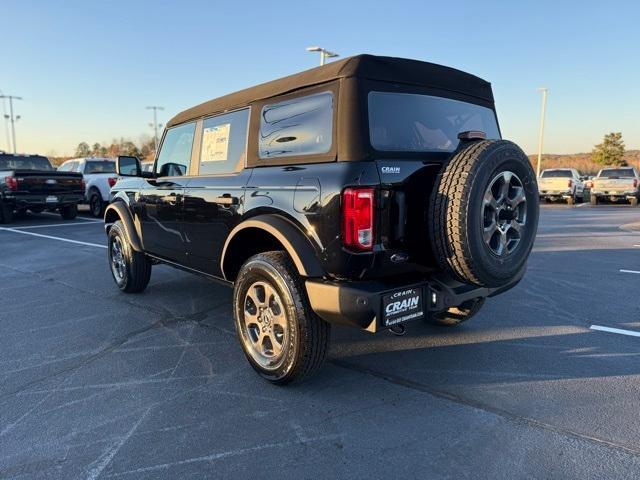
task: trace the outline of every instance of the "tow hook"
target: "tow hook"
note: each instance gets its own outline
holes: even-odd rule
[[[406,333],[406,329],[404,325],[402,324],[398,324],[390,327],[389,330],[390,333],[397,336],[402,336]]]

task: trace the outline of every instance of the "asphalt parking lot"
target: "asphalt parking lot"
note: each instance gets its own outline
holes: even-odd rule
[[[150,286],[142,295],[120,295],[109,275],[102,222],[83,217],[67,223],[54,215],[31,215],[0,231],[0,478],[369,478],[617,478],[640,477],[640,337],[605,331],[608,327],[640,333],[640,305],[637,292],[640,279],[640,234],[627,225],[640,221],[640,210],[627,206],[545,205],[527,276],[513,291],[487,301],[480,315],[453,330],[412,323],[403,338],[384,333],[375,336],[334,327],[331,358],[319,375],[302,385],[283,388],[267,384],[249,369],[235,337],[231,318],[230,289],[165,266],[155,267]]]

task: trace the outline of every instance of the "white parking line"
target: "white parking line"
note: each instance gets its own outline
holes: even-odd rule
[[[618,270],[622,273],[629,273],[636,274],[640,274],[640,271],[630,270],[622,269]]]
[[[106,249],[108,247],[105,245],[97,244],[93,243],[85,242],[74,240],[58,237],[28,232],[11,228],[0,227],[0,231],[4,231],[26,235],[44,238],[61,241],[65,242],[70,243]]]
[[[89,222],[95,222],[102,223],[105,221],[101,219],[92,219],[79,216],[76,217],[77,220],[81,220]],[[59,217],[59,215],[55,213],[49,212],[42,212],[39,214],[44,215],[56,216]]]
[[[78,222],[69,222],[71,223],[56,224],[34,225],[23,226],[17,227],[11,227],[11,228],[19,230],[31,229],[40,228],[59,227],[74,226],[88,226],[92,223]]]
[[[640,337],[640,332],[622,329],[608,327],[596,325],[590,325],[590,329],[598,331],[602,331],[604,332],[620,334],[629,336]]]

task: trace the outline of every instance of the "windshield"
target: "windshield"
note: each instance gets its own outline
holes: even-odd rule
[[[459,143],[457,136],[460,132],[475,130],[483,131],[489,139],[499,139],[500,135],[495,114],[492,109],[461,101],[419,94],[380,92],[370,92],[368,98],[370,137],[371,144],[376,150],[385,151],[426,152],[453,152]]]
[[[111,161],[87,161],[85,168],[85,174],[111,173],[115,173],[115,162]]]
[[[630,177],[634,178],[635,176],[634,172],[632,168],[617,168],[615,169],[604,169],[599,173],[598,177],[612,178],[613,177]]]
[[[24,156],[4,155],[0,155],[0,170],[39,170],[52,171],[53,169],[49,161],[46,157],[38,156]]]
[[[571,171],[569,170],[547,170],[542,172],[541,177],[542,178],[570,178],[573,176]]]

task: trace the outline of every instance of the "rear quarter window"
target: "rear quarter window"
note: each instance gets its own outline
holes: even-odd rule
[[[323,92],[267,105],[264,106],[261,113],[259,139],[259,158],[264,159],[304,155],[324,154],[330,151],[332,146],[333,116],[333,94],[329,92]]]

